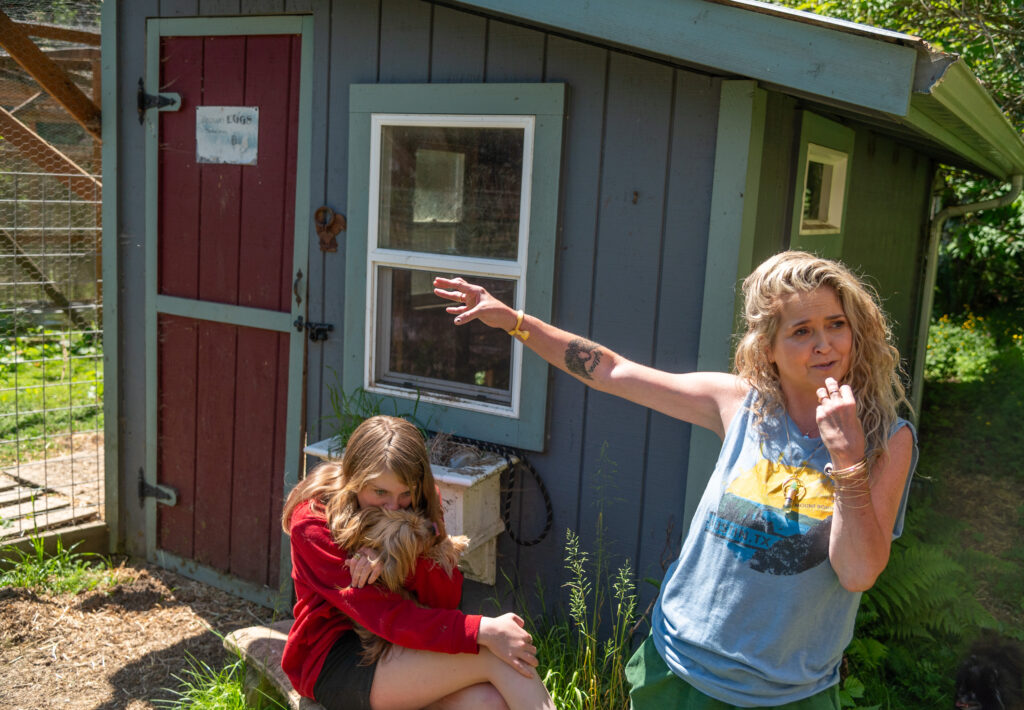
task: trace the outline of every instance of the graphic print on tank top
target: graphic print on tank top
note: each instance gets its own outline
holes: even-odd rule
[[[776,575],[794,575],[813,568],[826,560],[832,520],[833,494],[831,482],[818,470],[805,466],[793,466],[761,458],[752,469],[741,471],[728,486],[720,501],[717,512],[710,511],[704,524],[704,532],[723,539],[734,555],[755,571]],[[790,493],[790,503],[785,501]]]

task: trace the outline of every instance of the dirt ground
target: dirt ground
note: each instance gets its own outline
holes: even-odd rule
[[[0,589],[0,708],[7,710],[108,710],[156,708],[155,700],[175,697],[168,689],[180,687],[178,677],[188,668],[188,655],[219,669],[229,659],[218,637],[235,629],[274,620],[270,610],[203,584],[141,562],[128,562],[116,569],[118,584],[100,591],[60,595],[35,594],[21,589]]]

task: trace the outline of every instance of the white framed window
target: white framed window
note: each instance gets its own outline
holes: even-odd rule
[[[493,295],[516,308],[524,308],[527,288],[535,117],[514,115],[408,114],[373,113],[370,118],[370,161],[366,272],[365,362],[364,388],[377,394],[410,398],[513,418],[520,416],[523,346],[506,334],[476,322],[455,329],[445,307],[451,304],[433,295],[433,277],[460,275],[483,284]]]
[[[849,155],[845,152],[813,143],[808,143],[803,190],[803,206],[799,231],[800,235],[817,234],[835,234],[842,231],[842,222]]]
[[[852,169],[856,135],[852,128],[809,111],[801,111],[800,131],[792,193],[792,216],[789,248],[809,251],[827,258],[840,259],[843,255],[845,211],[853,173]]]
[[[340,378],[347,394],[362,389],[386,411],[396,407],[409,411],[427,428],[540,452],[546,445],[549,366],[506,333],[475,322],[456,327],[445,307],[452,305],[432,295],[434,276],[461,276],[480,283],[505,303],[548,321],[552,315],[566,94],[565,83],[426,84],[350,85],[348,173],[348,233],[344,255],[344,335]]]

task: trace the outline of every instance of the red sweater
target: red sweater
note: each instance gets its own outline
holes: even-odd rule
[[[353,589],[344,551],[334,543],[324,516],[312,510],[310,503],[302,503],[294,510],[290,526],[292,574],[297,600],[294,609],[295,622],[291,628],[282,657],[282,667],[299,693],[310,699],[324,661],[332,646],[343,633],[353,628],[353,620],[380,637],[400,646],[446,653],[478,653],[477,639],[481,616],[464,614],[457,608],[461,600],[462,574],[456,569],[450,577],[434,562],[421,558],[413,574],[405,585],[422,606],[376,584]]]

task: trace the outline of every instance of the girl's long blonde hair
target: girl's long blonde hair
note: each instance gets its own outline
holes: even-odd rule
[[[292,516],[298,505],[310,500],[315,510],[324,514],[334,539],[339,542],[345,539],[344,530],[355,512],[359,510],[357,495],[364,485],[385,471],[393,472],[410,490],[412,495],[411,509],[423,515],[433,523],[440,537],[445,534],[443,514],[423,436],[413,424],[401,418],[379,415],[367,419],[355,429],[348,442],[341,462],[327,462],[316,467],[289,494],[282,513],[282,527],[289,534]]]
[[[899,352],[892,342],[891,328],[878,302],[878,294],[842,264],[801,251],[787,251],[769,258],[744,280],[743,285],[746,330],[737,346],[734,365],[736,374],[749,381],[759,395],[755,404],[756,422],[784,413],[786,405],[777,369],[768,356],[778,332],[783,299],[790,294],[806,294],[822,287],[832,288],[839,300],[852,330],[851,367],[844,380],[852,389],[857,402],[857,412],[865,433],[869,463],[887,451],[889,434],[898,416],[900,405],[910,408],[902,382]]]

